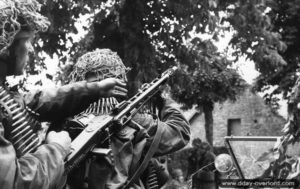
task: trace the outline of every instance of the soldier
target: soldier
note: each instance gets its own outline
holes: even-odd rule
[[[188,185],[186,181],[185,180],[183,172],[180,168],[176,168],[178,169],[174,169],[172,173],[173,177],[173,179],[168,182],[164,188],[165,189],[188,189]]]
[[[147,150],[152,142],[158,128],[162,128],[162,137],[156,150],[154,156],[160,156],[174,152],[182,148],[188,143],[190,136],[189,124],[179,110],[173,107],[173,101],[169,99],[165,99],[161,101],[160,115],[160,119],[155,118],[149,114],[139,114],[134,117],[135,127],[131,127],[127,126],[122,130],[111,137],[109,143],[103,146],[97,146],[103,148],[112,148],[113,159],[105,155],[100,155],[97,148],[93,151],[90,159],[83,163],[79,168],[74,170],[69,176],[68,182],[71,189],[83,188],[96,189],[111,189],[122,188],[130,180],[137,169]],[[108,77],[115,77],[127,81],[126,75],[127,69],[118,55],[114,52],[108,49],[96,49],[95,51],[87,53],[79,58],[72,74],[74,81],[80,81],[84,80],[91,81],[100,81]],[[112,97],[108,99],[99,98],[98,102],[91,104],[89,108],[81,114],[92,114],[99,115],[108,113],[117,103],[118,99]],[[150,181],[146,178],[142,178],[130,185],[131,188],[143,188],[151,185]],[[158,169],[156,173],[160,174],[164,170]],[[163,178],[161,175],[159,178]]]
[[[0,0],[0,122],[0,188],[11,189],[44,189],[61,188],[64,184],[65,178],[63,177],[64,167],[64,159],[70,151],[70,145],[71,141],[67,132],[49,132],[44,145],[37,133],[41,127],[40,121],[58,121],[63,119],[67,116],[75,115],[85,109],[93,101],[102,97],[113,96],[125,96],[127,91],[123,82],[113,78],[107,79],[100,82],[93,82],[89,83],[85,82],[76,83],[58,88],[54,88],[47,91],[38,90],[33,94],[28,94],[24,97],[6,84],[6,76],[23,74],[28,58],[28,53],[33,50],[31,41],[36,31],[45,31],[49,24],[48,20],[37,12],[40,6],[38,2],[34,0],[21,0],[17,1],[9,0]]]

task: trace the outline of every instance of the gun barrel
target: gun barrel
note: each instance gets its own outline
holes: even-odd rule
[[[129,105],[125,107],[122,111],[117,114],[114,119],[117,120],[119,120],[134,108],[137,106],[139,106],[140,102],[142,102],[145,97],[150,97],[152,96],[159,91],[160,86],[167,81],[170,76],[174,74],[174,73],[178,68],[175,66],[167,70],[163,73],[161,77],[154,80],[149,84],[148,83],[148,87],[144,88],[142,88],[142,91],[141,91],[130,99],[127,103]]]

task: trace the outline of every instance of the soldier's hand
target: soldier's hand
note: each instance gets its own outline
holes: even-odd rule
[[[153,104],[157,107],[159,111],[165,106],[166,102],[167,101],[171,99],[170,91],[170,87],[166,84],[161,86],[159,91],[156,93],[152,99]]]
[[[126,84],[122,81],[118,79],[114,78],[108,78],[96,83],[98,84],[98,86],[100,89],[100,96],[103,97],[126,97],[128,92],[126,88]]]
[[[45,142],[49,144],[54,143],[58,144],[63,147],[66,153],[66,155],[70,153],[71,149],[71,139],[68,133],[69,132],[63,131],[58,132],[52,131],[50,131],[47,136]]]

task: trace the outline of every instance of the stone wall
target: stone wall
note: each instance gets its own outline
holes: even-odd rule
[[[224,137],[228,135],[228,120],[236,120],[240,121],[239,128],[235,127],[235,131],[236,135],[243,136],[276,136],[281,135],[281,128],[285,123],[285,119],[277,114],[271,111],[271,109],[266,105],[261,97],[253,93],[248,89],[238,98],[236,102],[227,101],[222,104],[216,104],[214,110],[213,114],[214,122],[214,131],[213,135],[214,141],[214,146],[224,146]],[[203,114],[196,114],[190,119],[192,135],[192,138],[199,137],[205,141],[204,118]]]

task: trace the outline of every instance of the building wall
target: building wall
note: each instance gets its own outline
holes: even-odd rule
[[[281,135],[281,128],[285,123],[285,119],[277,114],[273,113],[269,107],[265,105],[263,99],[259,96],[253,93],[248,89],[235,102],[227,101],[222,104],[216,104],[214,110],[213,114],[214,118],[214,131],[213,129],[214,146],[224,146],[224,138],[228,133],[228,119],[240,119],[240,128],[238,128],[237,132],[239,136],[276,136]],[[191,126],[192,138],[199,137],[204,140],[205,140],[204,118],[203,114],[199,114],[195,116],[190,120]]]

